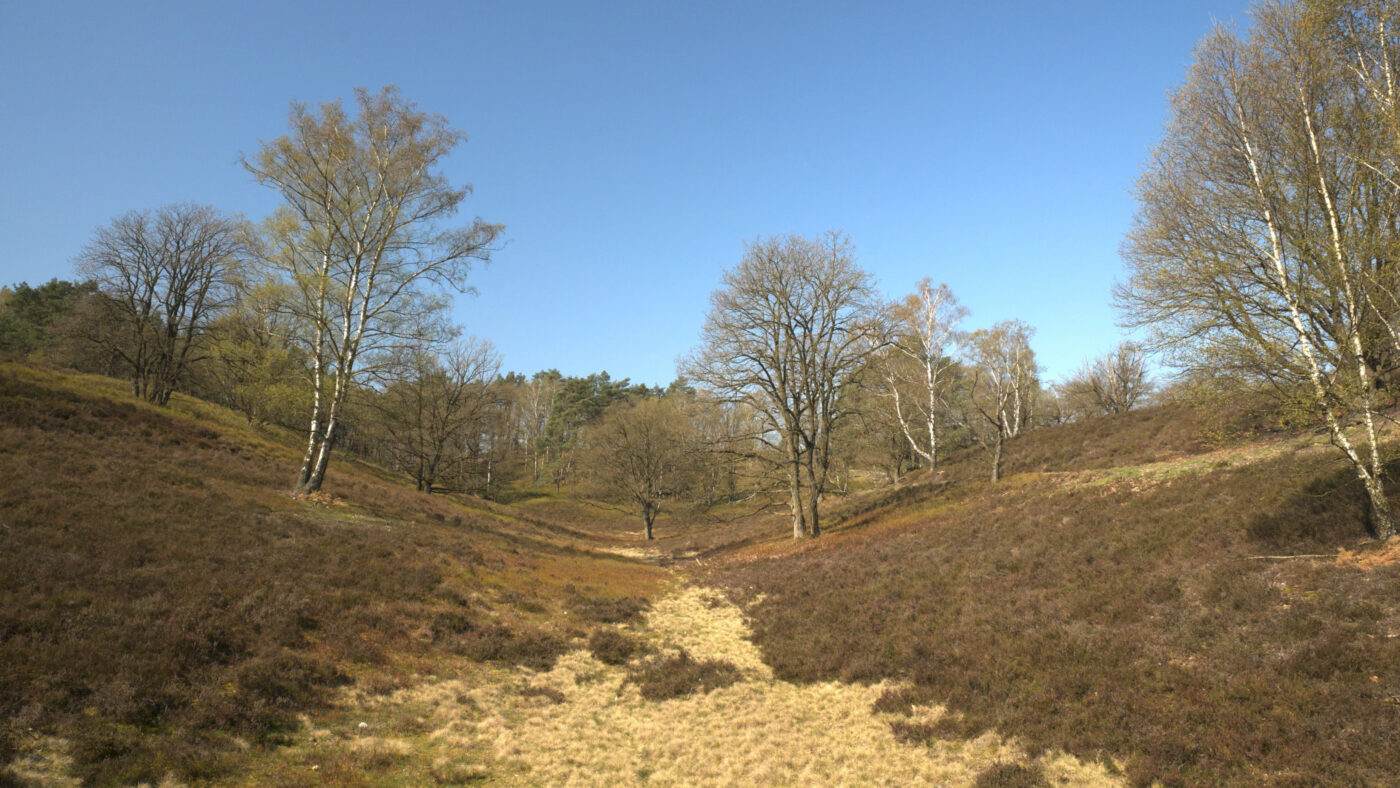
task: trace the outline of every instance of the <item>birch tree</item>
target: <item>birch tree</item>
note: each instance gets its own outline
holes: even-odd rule
[[[1383,540],[1395,535],[1395,521],[1384,487],[1384,464],[1377,432],[1378,382],[1392,376],[1399,336],[1394,330],[1394,264],[1400,208],[1393,167],[1394,132],[1361,64],[1337,34],[1336,2],[1303,6],[1261,5],[1248,40],[1218,28],[1199,47],[1186,84],[1174,95],[1169,129],[1138,185],[1139,215],[1123,249],[1130,276],[1116,294],[1129,323],[1151,330],[1154,345],[1181,368],[1208,367],[1307,392],[1334,444],[1349,463],[1367,494],[1369,528]],[[1396,44],[1380,18],[1360,7],[1346,24],[1372,25],[1382,57],[1389,58]],[[1389,4],[1366,4],[1373,13]]]
[[[884,365],[885,393],[891,400],[899,427],[910,448],[931,468],[936,467],[941,416],[947,407],[944,391],[957,364],[955,356],[960,338],[959,325],[967,313],[944,283],[933,287],[930,279],[926,278],[919,283],[917,291],[893,308],[892,356]]]
[[[1034,329],[1017,320],[999,322],[991,328],[975,332],[969,337],[967,363],[971,370],[970,387],[968,394],[969,415],[964,418],[973,435],[992,452],[990,480],[999,482],[1005,441],[1018,436],[1030,420],[1032,403],[1039,385],[1037,365],[1029,341]]]
[[[340,101],[324,103],[316,110],[294,103],[288,134],[264,144],[259,153],[243,163],[259,182],[277,190],[286,202],[269,225],[267,257],[295,293],[285,306],[296,318],[310,366],[311,409],[307,441],[295,488],[304,493],[320,489],[346,398],[364,371],[362,362],[376,354],[423,338],[424,314],[442,306],[443,289],[467,290],[466,277],[473,262],[486,262],[503,227],[477,219],[467,224],[450,224],[470,189],[451,186],[440,170],[448,154],[466,138],[441,116],[422,112],[391,87],[373,95],[362,88],[356,91],[357,116],[348,116]]]
[[[540,479],[542,465],[549,462],[549,447],[546,441],[546,428],[550,421],[554,399],[564,376],[556,370],[552,369],[535,373],[528,382],[522,384],[518,390],[522,437],[530,456],[531,466],[531,482],[537,484]]]
[[[760,239],[749,245],[739,265],[723,274],[721,289],[713,292],[700,347],[687,360],[683,374],[725,402],[746,406],[761,417],[757,433],[745,438],[769,450],[764,455],[784,470],[795,538],[820,535],[818,503],[826,487],[831,460],[832,428],[850,412],[842,393],[870,355],[883,346],[886,334],[871,276],[855,264],[851,242],[842,233],[830,232],[816,240],[794,235]]]

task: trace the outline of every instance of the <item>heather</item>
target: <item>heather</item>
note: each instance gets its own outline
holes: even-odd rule
[[[1367,555],[1379,547],[1360,534],[1366,498],[1326,444],[1315,435],[1264,432],[1219,448],[1180,429],[1178,409],[1158,408],[1033,432],[1013,444],[1005,480],[992,486],[973,471],[980,455],[958,457],[938,479],[845,507],[854,512],[823,542],[737,553],[713,575],[753,615],[756,641],[778,678],[801,682],[905,680],[950,708],[928,735],[966,737],[987,730],[1018,738],[1033,750],[1057,749],[1121,764],[1134,783],[1338,784],[1386,782],[1393,772],[1388,754],[1400,741],[1400,621],[1396,563],[1376,559],[1365,569],[1336,561],[1339,546]]]

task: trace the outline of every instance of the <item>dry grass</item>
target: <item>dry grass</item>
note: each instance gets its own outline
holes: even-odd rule
[[[751,643],[740,611],[710,590],[684,588],[660,600],[632,634],[670,652],[683,647],[698,660],[720,660],[738,666],[739,680],[727,686],[663,701],[645,700],[626,668],[604,665],[582,650],[566,654],[547,672],[488,671],[468,678],[426,683],[383,698],[361,698],[379,716],[410,708],[433,730],[425,739],[440,750],[470,752],[490,784],[511,785],[918,785],[973,785],[985,773],[1006,763],[1029,763],[1022,750],[992,734],[965,740],[941,738],[926,743],[902,744],[891,729],[891,715],[871,711],[889,685],[848,685],[830,682],[802,686],[774,680]],[[1059,755],[1034,762],[1055,785],[1116,784],[1102,768]],[[924,706],[912,720],[935,720],[942,710]],[[520,692],[522,684],[554,691]]]
[[[1400,565],[1400,540],[1393,540],[1381,546],[1371,549],[1348,550],[1344,548],[1340,549],[1336,561],[1336,565],[1344,567],[1352,567],[1363,570],[1370,571]]]

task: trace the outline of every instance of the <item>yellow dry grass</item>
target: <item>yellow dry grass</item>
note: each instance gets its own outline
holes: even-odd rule
[[[56,737],[32,735],[20,738],[17,756],[8,766],[8,771],[20,784],[40,788],[77,788],[82,782],[71,776],[73,761],[67,753],[68,745],[66,741]],[[0,764],[0,777],[4,777],[5,767]]]
[[[1367,571],[1371,571],[1400,563],[1400,539],[1394,539],[1375,549],[1351,551],[1340,547],[1336,562],[1337,566],[1344,567],[1351,567]]]
[[[499,785],[597,786],[602,785],[971,785],[978,775],[996,763],[1028,760],[1015,744],[990,733],[972,741],[938,741],[929,746],[899,743],[890,730],[891,716],[872,712],[872,705],[889,685],[793,684],[775,680],[750,640],[741,611],[714,591],[685,586],[657,602],[644,623],[630,632],[661,649],[683,648],[697,659],[725,659],[740,669],[741,681],[713,692],[657,702],[644,700],[623,669],[602,664],[584,650],[565,655],[549,672],[490,670],[470,678],[427,682],[383,698],[356,700],[375,708],[376,716],[393,716],[392,708],[411,709],[432,732],[426,735],[436,758],[472,763],[474,774]],[[1101,765],[1082,763],[1064,754],[1040,758],[1047,780],[1056,785],[1118,785]],[[914,721],[935,721],[941,708],[918,709]]]

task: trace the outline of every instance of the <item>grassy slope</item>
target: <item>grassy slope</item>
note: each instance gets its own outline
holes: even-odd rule
[[[342,460],[333,463],[324,501],[295,500],[285,493],[297,462],[296,450],[285,437],[255,432],[227,411],[181,398],[167,411],[131,401],[117,381],[55,373],[19,365],[0,365],[0,626],[0,760],[40,735],[58,735],[68,742],[76,773],[98,785],[167,776],[196,781],[239,773],[260,750],[245,745],[280,741],[297,727],[297,714],[322,705],[338,685],[385,692],[417,673],[439,672],[455,658],[544,666],[587,631],[560,612],[603,600],[653,594],[667,581],[660,570],[592,551],[565,529],[546,530],[513,518],[501,507],[416,494],[378,470]]]
[[[1008,478],[994,486],[982,481],[986,461],[973,453],[955,458],[935,480],[835,507],[842,521],[816,542],[770,541],[732,553],[710,576],[746,604],[766,659],[779,677],[798,681],[908,679],[952,709],[935,734],[967,737],[985,729],[1017,737],[1032,748],[1062,748],[1081,756],[1118,758],[1138,784],[1389,784],[1395,780],[1394,753],[1400,742],[1400,565],[1383,565],[1366,571],[1328,559],[1260,559],[1255,556],[1361,548],[1361,501],[1334,451],[1314,437],[1275,434],[1210,452],[1189,413],[1159,409],[1034,432],[1008,446]]]

